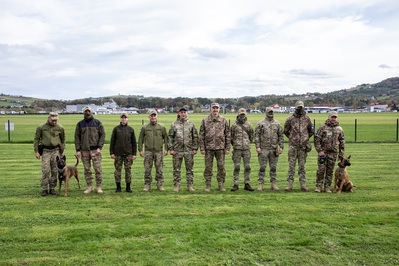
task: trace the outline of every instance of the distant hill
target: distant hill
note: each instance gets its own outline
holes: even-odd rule
[[[144,97],[141,95],[121,95],[92,98],[77,99],[68,101],[54,100],[48,100],[19,96],[0,94],[0,109],[5,111],[10,110],[31,112],[61,110],[65,109],[66,105],[79,104],[95,104],[100,105],[105,102],[113,100],[120,106],[125,107],[137,107],[140,109],[163,106],[173,107],[187,105],[194,110],[202,105],[208,104],[212,101],[216,101],[227,105],[244,107],[252,109],[254,108],[264,110],[266,107],[276,103],[285,106],[293,106],[296,100],[303,100],[307,106],[321,105],[334,106],[339,106],[353,108],[363,108],[372,104],[387,104],[393,109],[397,109],[397,102],[399,104],[399,77],[393,77],[374,84],[362,84],[352,88],[344,89],[327,93],[309,93],[298,95],[273,95],[245,96],[238,98],[191,98],[181,97],[173,98],[151,97]]]

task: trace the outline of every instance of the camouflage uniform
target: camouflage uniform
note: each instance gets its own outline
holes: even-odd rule
[[[314,138],[314,142],[315,148],[318,153],[323,152],[326,156],[326,160],[324,164],[318,162],[318,168],[316,176],[316,187],[322,188],[324,182],[325,189],[331,186],[333,174],[334,167],[337,159],[337,155],[341,157],[345,156],[344,155],[345,143],[345,137],[343,129],[339,125],[339,121],[331,121],[327,119],[324,124],[317,131]]]
[[[52,126],[48,121],[46,123],[40,126],[36,129],[34,140],[34,152],[37,153],[39,148],[39,145],[43,145],[42,164],[42,168],[41,185],[42,191],[47,191],[49,187],[52,194],[56,192],[53,191],[57,185],[57,175],[58,171],[56,157],[60,155],[63,151],[65,146],[65,130],[62,125],[57,124]]]
[[[111,136],[110,145],[110,153],[115,155],[114,165],[115,169],[114,174],[116,184],[121,182],[122,169],[122,165],[124,165],[125,173],[125,180],[126,184],[130,184],[132,177],[131,171],[131,167],[133,163],[132,159],[132,155],[136,157],[137,148],[137,144],[134,129],[130,126],[128,124],[124,125],[121,123],[113,129]]]
[[[257,123],[255,131],[255,144],[257,149],[260,148],[261,152],[258,156],[258,161],[260,166],[258,174],[258,178],[259,184],[264,184],[264,180],[266,171],[267,163],[269,163],[270,170],[269,171],[270,178],[270,182],[276,182],[276,172],[279,155],[278,148],[284,149],[284,141],[283,130],[281,124],[271,116],[272,117],[267,117]]]
[[[289,164],[288,174],[287,181],[290,187],[294,181],[296,161],[298,160],[298,173],[301,187],[306,187],[306,170],[305,166],[306,162],[307,154],[311,149],[311,145],[308,139],[314,135],[314,128],[310,118],[306,114],[303,110],[301,114],[294,113],[291,117],[290,115],[285,122],[284,129],[284,133],[289,140],[288,160]]]
[[[188,186],[193,185],[194,179],[193,167],[194,165],[194,158],[193,151],[198,151],[198,132],[196,127],[194,123],[187,119],[178,119],[172,123],[169,131],[168,148],[171,151],[175,151],[176,153],[173,157],[173,167],[174,185],[179,187],[181,180],[181,167],[183,159],[184,159],[186,171],[186,178]]]
[[[160,123],[151,123],[151,122],[142,126],[140,130],[140,134],[138,144],[138,148],[139,152],[143,151],[143,144],[144,146],[144,185],[151,185],[152,181],[151,171],[154,164],[156,171],[156,175],[155,179],[158,187],[163,185],[164,180],[163,169],[163,149],[167,150],[167,138],[168,138],[165,126]]]
[[[225,180],[226,173],[225,168],[225,153],[229,152],[230,148],[231,138],[230,129],[227,120],[223,117],[219,115],[214,118],[211,114],[202,120],[200,130],[200,148],[201,152],[205,151],[205,164],[204,177],[206,185],[210,187],[213,173],[213,158],[216,158],[217,164],[217,180],[219,185],[224,184]]]
[[[236,120],[231,127],[231,143],[233,147],[233,151],[232,158],[234,165],[234,170],[233,174],[234,180],[234,184],[237,185],[239,184],[239,174],[240,170],[241,158],[243,159],[244,169],[244,183],[249,185],[250,179],[250,175],[251,169],[250,165],[251,153],[251,144],[254,138],[254,131],[253,127],[249,121],[247,121],[247,117],[245,115],[242,119],[239,114]]]
[[[102,184],[102,167],[101,163],[102,159],[102,153],[97,153],[97,149],[102,150],[105,140],[105,132],[104,127],[100,120],[95,119],[91,113],[84,119],[78,122],[75,129],[75,133],[74,138],[76,151],[81,153],[81,157],[84,168],[84,173],[87,184],[89,188],[93,188],[93,180],[91,168],[91,163],[93,163],[95,174],[97,188],[101,188]]]

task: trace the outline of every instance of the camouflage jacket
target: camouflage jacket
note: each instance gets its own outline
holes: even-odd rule
[[[228,150],[230,149],[231,137],[230,129],[227,120],[223,117],[219,115],[217,118],[213,118],[211,114],[209,116],[203,119],[201,124],[200,131],[200,151],[211,150],[222,150],[220,149]]]
[[[58,146],[61,150],[62,151],[64,149],[65,145],[65,130],[62,125],[57,124],[53,126],[48,122],[46,122],[46,123],[38,127],[37,128],[35,133],[34,142],[34,151],[38,153],[38,148],[39,144],[41,144],[47,147],[56,147]]]
[[[283,150],[284,144],[284,140],[283,129],[278,120],[265,118],[257,123],[255,131],[255,142],[256,148],[267,149],[273,150],[279,147]]]
[[[306,114],[300,115],[294,114],[288,118],[285,122],[284,129],[284,133],[289,140],[289,145],[297,148],[301,148],[305,149],[307,145],[311,146],[308,139],[314,135],[314,128],[310,118]]]
[[[82,120],[76,124],[74,139],[76,151],[83,151],[96,150],[97,148],[102,149],[105,141],[105,131],[102,123],[98,120],[93,117],[87,120]]]
[[[158,123],[154,124],[150,123],[147,123],[141,127],[140,132],[138,143],[138,148],[139,152],[143,151],[143,144],[144,146],[144,151],[158,152],[163,151],[163,149],[167,150],[167,138],[168,138],[165,126],[162,124]]]
[[[198,150],[198,140],[199,140],[197,128],[193,122],[187,119],[182,120],[178,119],[172,123],[169,132],[168,149],[181,152],[186,152],[194,150]]]
[[[249,121],[245,120],[243,123],[237,120],[236,120],[231,127],[230,132],[231,130],[231,143],[234,149],[241,150],[249,150],[251,147],[251,143],[253,142],[254,136],[254,130],[252,125]]]
[[[128,124],[124,125],[120,124],[114,128],[111,135],[110,144],[110,155],[114,154],[118,156],[127,155],[136,155],[137,149],[137,144],[134,129],[130,126]]]
[[[339,153],[340,157],[344,155],[345,143],[345,137],[344,132],[341,126],[339,126],[339,122],[332,123],[327,119],[324,124],[318,129],[315,135],[314,141],[314,145],[317,152],[323,151],[328,152]]]

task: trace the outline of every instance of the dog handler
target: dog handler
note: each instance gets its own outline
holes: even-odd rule
[[[41,185],[42,189],[41,196],[47,196],[48,194],[57,195],[54,189],[57,185],[57,176],[58,170],[57,166],[56,157],[63,153],[65,145],[65,130],[62,125],[57,124],[58,118],[58,113],[51,112],[48,117],[47,122],[36,129],[34,140],[34,150],[36,158],[39,159],[42,157],[42,170]],[[39,144],[40,146],[40,153],[39,150]],[[50,189],[48,192],[48,186]]]
[[[318,169],[316,175],[316,187],[315,192],[320,193],[324,182],[324,192],[331,193],[330,187],[332,182],[333,172],[337,157],[338,156],[343,158],[344,154],[345,144],[345,137],[344,132],[342,128],[337,120],[339,114],[335,111],[332,111],[325,122],[317,131],[314,138],[314,144],[315,148],[318,153]]]

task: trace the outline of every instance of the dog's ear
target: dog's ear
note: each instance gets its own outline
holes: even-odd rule
[[[348,158],[349,160],[351,157],[351,155],[349,155]]]
[[[64,154],[61,158],[64,160],[66,160],[66,156]]]

